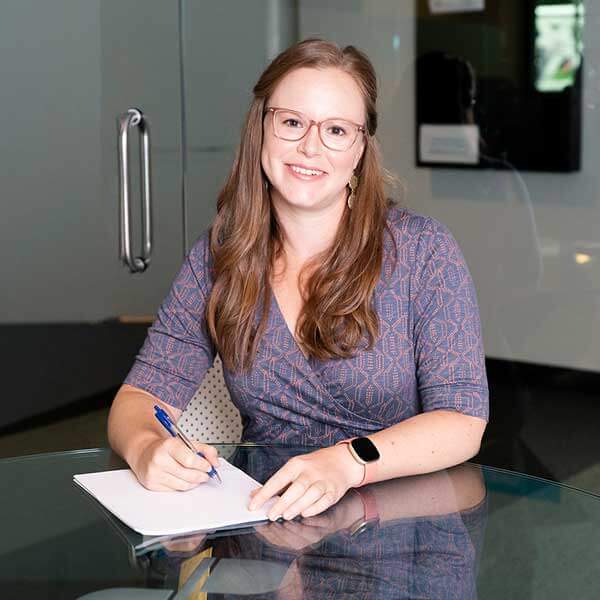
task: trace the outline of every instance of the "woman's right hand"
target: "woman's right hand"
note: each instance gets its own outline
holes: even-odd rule
[[[209,479],[208,472],[213,466],[218,469],[219,465],[217,450],[210,445],[194,442],[196,449],[204,454],[206,459],[196,455],[177,437],[169,437],[154,415],[154,406],[159,405],[167,412],[173,422],[177,422],[181,415],[181,411],[164,403],[156,397],[143,390],[124,384],[118,392],[111,407],[108,420],[108,436],[111,447],[128,463],[142,485],[153,491],[189,490]]]
[[[147,444],[137,456],[130,461],[130,465],[140,482],[148,489],[154,491],[187,491],[209,480],[208,472],[214,467],[218,469],[219,463],[217,450],[208,444],[195,443],[196,449],[204,454],[206,459],[192,453],[179,438],[172,437],[170,438],[159,438]]]

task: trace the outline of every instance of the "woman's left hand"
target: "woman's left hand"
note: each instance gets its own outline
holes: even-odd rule
[[[268,514],[269,519],[274,521],[281,517],[287,520],[292,519],[299,515],[306,517],[317,515],[336,503],[346,492],[351,487],[359,484],[364,474],[364,467],[354,460],[345,445],[327,447],[308,454],[293,457],[260,488],[254,493],[249,506],[250,511],[259,508],[268,500],[286,488],[285,492],[271,508]]]

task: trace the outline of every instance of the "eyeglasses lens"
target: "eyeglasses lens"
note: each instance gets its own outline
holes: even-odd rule
[[[321,140],[326,147],[335,150],[343,151],[348,149],[354,142],[358,133],[356,127],[351,123],[341,119],[331,119],[322,122],[320,126],[320,134]],[[295,141],[299,140],[305,136],[310,126],[310,121],[301,114],[289,111],[274,111],[274,122],[275,134],[282,139],[290,141]]]

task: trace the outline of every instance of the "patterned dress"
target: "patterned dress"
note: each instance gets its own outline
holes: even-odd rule
[[[488,419],[488,393],[478,309],[474,286],[461,251],[449,231],[436,220],[393,207],[388,212],[388,230],[384,237],[384,257],[381,275],[372,299],[379,318],[379,334],[371,350],[359,350],[349,359],[316,360],[306,358],[288,328],[275,298],[271,293],[267,324],[251,370],[238,373],[224,369],[227,387],[242,416],[244,441],[326,446],[348,437],[371,434],[422,412],[444,409]],[[216,354],[205,325],[205,306],[211,290],[211,262],[206,233],[191,249],[169,293],[125,382],[155,395],[167,404],[183,410],[194,394]]]

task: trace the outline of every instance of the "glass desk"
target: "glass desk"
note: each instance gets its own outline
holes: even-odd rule
[[[377,500],[381,520],[353,534],[353,526],[363,510],[361,498],[351,490],[334,508],[315,518],[283,523],[268,523],[243,530],[195,535],[143,545],[143,538],[117,521],[71,481],[74,474],[125,467],[111,451],[102,449],[48,454],[0,460],[2,487],[2,534],[0,540],[0,597],[34,599],[199,598],[302,598],[521,599],[583,599],[600,597],[600,498],[569,487],[505,471],[468,464],[434,474],[379,483],[368,487]],[[291,456],[310,449],[236,445],[218,445],[218,452],[262,482]]]

